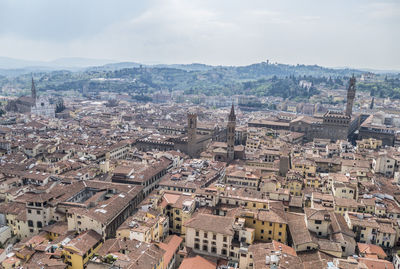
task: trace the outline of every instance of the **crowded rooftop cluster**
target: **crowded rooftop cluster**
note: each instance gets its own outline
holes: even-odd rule
[[[308,112],[276,110],[252,111],[239,106],[241,96],[233,97],[228,106],[214,107],[172,102],[144,103],[122,98],[115,100],[64,97],[62,112],[45,98],[38,96],[33,79],[31,94],[11,101],[12,110],[2,116],[0,131],[0,263],[3,268],[70,268],[201,269],[338,268],[345,269],[400,268],[400,134],[400,118],[395,110],[353,109],[356,98],[356,77],[349,80],[344,109]]]

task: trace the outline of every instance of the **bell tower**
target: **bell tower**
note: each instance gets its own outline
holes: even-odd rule
[[[189,112],[187,115],[188,122],[187,137],[187,152],[190,157],[194,157],[196,155],[197,151],[196,147],[197,135],[197,113]]]
[[[350,78],[349,85],[347,92],[347,101],[345,115],[351,117],[352,115],[352,110],[356,92],[355,84],[356,82],[354,75]]]
[[[32,80],[31,93],[31,97],[36,101],[37,96],[36,89],[33,77],[32,76]]]
[[[236,116],[235,117],[234,105],[232,104],[231,110],[229,116],[228,115],[227,134],[227,161],[228,163],[234,160],[234,152],[235,136]]]

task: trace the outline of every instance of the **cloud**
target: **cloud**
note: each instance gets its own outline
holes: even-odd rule
[[[400,16],[395,15],[398,5],[392,1],[375,2],[358,0],[350,2],[340,0],[327,3],[314,0],[296,1],[282,1],[256,0],[249,2],[234,0],[157,0],[141,1],[107,0],[76,2],[79,0],[61,1],[40,0],[34,1],[22,0],[22,5],[20,1],[5,0],[7,4],[0,2],[0,50],[4,56],[40,60],[49,60],[60,57],[79,57],[102,58],[149,63],[182,63],[201,62],[211,64],[243,65],[266,60],[293,63],[318,64],[332,66],[352,66],[380,68],[400,68],[396,44],[400,43],[400,38],[397,34]],[[18,12],[23,4],[33,6],[31,10]]]
[[[370,18],[379,20],[384,19],[395,19],[399,20],[400,14],[400,2],[372,2],[374,3],[369,3],[362,7],[361,10],[364,13]]]

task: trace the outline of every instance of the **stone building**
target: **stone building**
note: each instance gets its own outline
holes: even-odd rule
[[[374,121],[374,118],[376,118],[376,115],[369,115],[362,123],[360,126],[359,130],[358,139],[360,140],[373,138],[371,139],[377,139],[382,141],[382,146],[393,146],[395,142],[396,136],[396,128],[392,126],[382,123]]]
[[[356,80],[354,76],[354,74],[352,78],[350,78],[350,80],[349,87],[347,91],[347,99],[345,115],[349,117],[353,116],[352,115],[352,110],[355,96],[356,92],[355,85]]]
[[[188,155],[193,156],[195,156],[197,151],[196,143],[197,141],[197,114],[195,113],[188,113],[188,119],[187,138],[187,143],[188,143],[187,147],[187,151]]]
[[[213,127],[209,127],[199,126],[197,120],[197,113],[189,112],[187,115],[187,123],[188,121],[187,128],[162,126],[158,129],[161,134],[166,136],[159,136],[155,138],[151,136],[139,139],[138,138],[133,145],[140,150],[145,151],[157,150],[162,151],[177,150],[185,153],[193,158],[199,157],[201,152],[205,150],[211,141],[217,140],[221,139],[223,130],[217,126]]]
[[[209,143],[212,141],[213,135],[212,133],[205,133],[203,134],[198,132],[197,119],[197,113],[188,112],[187,117],[188,122],[187,131],[187,137],[180,140],[182,141],[176,141],[176,148],[186,153],[193,158],[199,157],[200,153],[205,150]]]
[[[31,96],[22,96],[15,100],[9,101],[6,107],[6,111],[21,113],[30,113],[33,115],[54,118],[55,116],[55,106],[49,102],[48,98],[43,96],[39,97],[37,96],[36,87],[32,77]]]
[[[35,105],[31,107],[31,114],[33,115],[51,118],[54,118],[55,116],[55,106],[49,102],[48,98],[43,96],[39,96],[41,97],[35,99]]]
[[[315,138],[329,139],[332,141],[341,140],[345,140],[358,128],[359,122],[359,116],[351,114],[355,96],[355,80],[354,75],[350,80],[347,92],[347,100],[346,109],[344,112],[338,111],[327,111],[322,118],[303,116],[298,117],[290,122],[289,125],[290,130],[297,132],[304,133],[304,139],[307,141],[311,141]]]
[[[36,89],[33,78],[32,77],[31,96],[22,96],[15,100],[11,100],[7,103],[6,108],[6,110],[10,112],[25,113],[30,113],[31,111],[31,107],[35,105],[37,95],[36,93]]]
[[[245,153],[245,147],[242,145],[235,145],[236,122],[236,118],[233,103],[231,109],[228,119],[226,134],[226,142],[215,142],[210,145],[210,149],[214,160],[219,161],[227,162],[231,162],[235,159],[244,159]]]

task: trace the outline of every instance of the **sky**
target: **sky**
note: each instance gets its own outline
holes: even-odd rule
[[[315,64],[332,67],[347,67],[400,70],[400,0],[273,0],[139,0],[0,0],[0,56],[22,59],[48,61],[64,57],[80,57],[121,61],[131,61],[149,64],[156,63],[202,63],[216,65],[245,65],[268,60],[274,62],[293,64]]]

